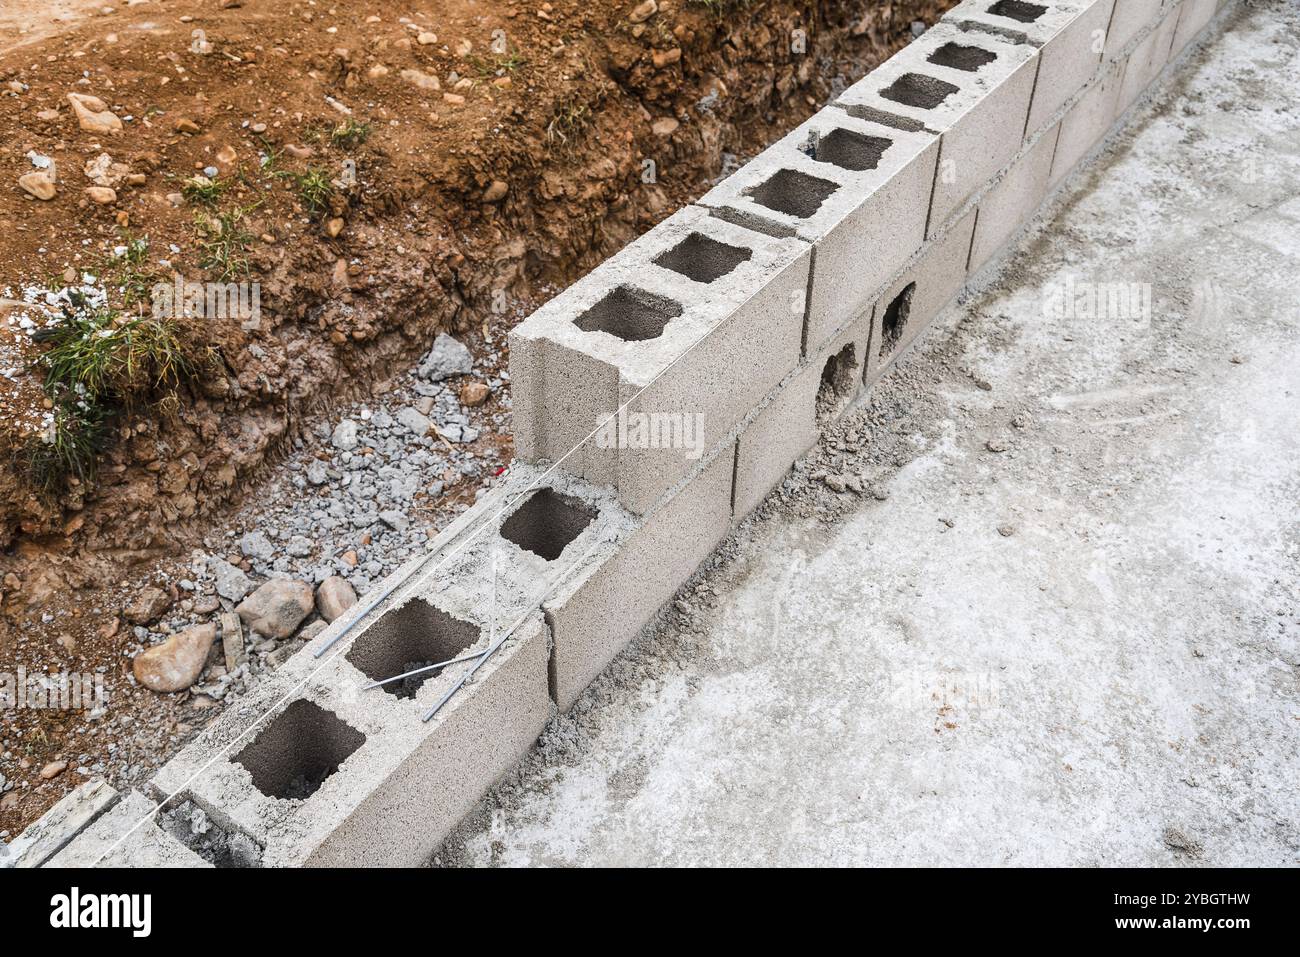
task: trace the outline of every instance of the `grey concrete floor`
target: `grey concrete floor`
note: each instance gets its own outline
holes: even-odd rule
[[[762,518],[744,528],[701,593],[717,596],[626,654],[444,849],[439,864],[1295,865],[1300,859],[1300,115],[1300,16],[1292,3],[1251,4],[1080,178],[985,291],[953,309],[814,458],[863,472],[889,492],[887,500],[832,495],[805,468]],[[1052,315],[1057,292],[1131,284],[1151,291],[1150,313]],[[840,453],[834,444],[859,427],[889,454]],[[835,499],[838,518],[817,514],[817,494]]]

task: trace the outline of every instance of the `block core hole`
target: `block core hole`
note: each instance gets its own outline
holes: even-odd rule
[[[759,204],[775,211],[801,219],[806,219],[814,215],[822,205],[839,187],[833,182],[793,170],[784,169],[779,171],[762,184],[748,191],[749,195]]]
[[[1046,7],[1021,0],[999,0],[989,8],[988,12],[996,16],[1001,16],[1024,23],[1033,23],[1047,11]]]
[[[357,638],[345,659],[373,681],[382,680],[459,657],[480,639],[480,630],[477,626],[454,617],[418,597],[385,614]],[[412,699],[423,684],[442,672],[430,671],[381,686],[383,690],[399,698]]]
[[[583,332],[604,332],[621,340],[631,342],[650,340],[661,336],[669,322],[683,314],[681,305],[669,299],[630,286],[620,286],[612,291],[574,321]]]
[[[549,561],[557,560],[568,545],[581,534],[596,517],[596,512],[576,499],[545,488],[533,494],[525,503],[506,519],[501,528],[501,536],[512,543]]]
[[[267,797],[284,800],[309,798],[332,775],[338,771],[340,765],[366,742],[365,736],[332,713],[305,699],[297,699],[268,725],[233,759],[250,773],[255,787]]]
[[[693,232],[674,247],[655,258],[654,263],[698,282],[710,283],[730,273],[741,264],[751,259],[753,254],[751,250],[729,245],[697,232]]]
[[[916,73],[908,73],[901,76],[890,85],[880,91],[880,95],[886,99],[919,109],[934,109],[943,103],[949,96],[958,91],[958,87],[939,79]]]
[[[940,66],[967,72],[976,72],[984,66],[997,59],[997,54],[984,48],[952,42],[948,42],[939,47],[929,55],[928,61]]]
[[[844,169],[857,172],[868,171],[876,169],[886,150],[892,145],[892,141],[884,137],[872,136],[841,128],[837,128],[823,136],[812,135],[803,150],[815,161],[832,164]]]

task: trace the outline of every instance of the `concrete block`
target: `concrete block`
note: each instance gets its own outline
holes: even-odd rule
[[[945,15],[944,20],[966,30],[993,33],[1014,42],[1032,45],[1038,49],[1040,62],[1025,134],[1031,136],[1051,122],[1060,108],[1080,91],[1096,71],[1101,61],[1114,0],[1060,0],[1036,2],[1029,0],[965,0]]]
[[[469,607],[427,578],[420,578],[377,614],[347,652],[318,661],[310,654],[296,655],[233,710],[222,714],[201,740],[162,768],[151,784],[157,800],[179,791],[176,802],[190,800],[219,828],[253,842],[264,866],[415,866],[423,864],[453,827],[533,743],[553,711],[545,683],[549,638],[539,611],[528,616],[431,721],[421,722],[421,715],[473,667],[473,663],[454,664],[431,676],[373,690],[360,690],[376,670],[361,671],[349,658],[389,671],[394,665],[410,670],[466,639],[479,652],[518,620],[495,620],[493,612],[507,610],[486,600]]]
[[[1031,217],[1048,192],[1052,163],[1059,131],[1059,126],[1045,132],[989,191],[980,202],[969,264],[970,273],[974,273],[984,266]]]
[[[613,535],[603,553],[592,553],[584,567],[563,582],[542,606],[554,640],[550,678],[552,695],[561,712],[568,709],[591,682],[692,575],[725,536],[730,526],[734,454],[733,443],[727,443],[682,487],[628,532]]]
[[[155,819],[155,802],[140,792],[132,792],[99,817],[62,850],[49,859],[45,866],[55,868],[84,868],[98,865],[104,867],[169,868],[208,867],[212,866],[159,827]]]
[[[1117,59],[1142,30],[1156,22],[1168,0],[1115,0],[1109,27],[1107,31],[1104,57],[1108,60]]]
[[[1218,0],[1183,0],[1180,6],[1180,16],[1171,49],[1171,59],[1178,56],[1187,46],[1195,40],[1218,11]]]
[[[118,792],[104,781],[91,781],[83,783],[65,796],[28,827],[9,844],[3,866],[22,869],[39,867],[65,847],[118,800]]]
[[[1182,9],[1175,7],[1168,10],[1155,28],[1142,39],[1125,62],[1124,71],[1116,104],[1117,116],[1128,110],[1157,79],[1168,63],[1174,35]]]
[[[508,529],[513,541],[496,533],[510,521],[500,493],[486,498],[443,532],[432,546],[433,558],[411,562],[380,587],[397,586],[390,596],[362,619],[352,635],[317,657],[341,631],[364,614],[364,603],[348,611],[211,726],[203,736],[160,770],[150,785],[155,798],[193,802],[218,827],[253,842],[264,865],[420,865],[489,788],[528,750],[554,712],[546,682],[551,639],[538,606],[551,586],[555,563],[530,549],[565,559],[574,557],[562,542],[576,530],[554,516],[529,513]],[[366,683],[486,650],[500,636],[510,636],[481,667],[469,660],[366,691]],[[468,680],[430,721],[421,717],[469,675]],[[607,489],[603,503],[630,522]],[[580,522],[588,540],[597,533]]]
[[[1105,136],[1115,123],[1124,67],[1122,62],[1107,63],[1097,80],[1070,108],[1060,122],[1059,133],[1051,170],[1049,189],[1053,188],[1071,172]]]
[[[784,478],[793,463],[813,446],[817,438],[817,400],[823,370],[814,359],[805,363],[759,410],[754,420],[737,438],[733,501],[733,521],[738,522],[751,512]]]
[[[905,353],[943,308],[958,294],[965,282],[977,218],[977,210],[971,209],[925,247],[916,259],[885,293],[875,308],[872,332],[864,379],[868,386],[874,383],[892,363]]]
[[[780,236],[795,236],[815,246],[803,354],[815,354],[826,339],[870,306],[880,286],[919,248],[923,240],[938,151],[938,139],[933,133],[898,129],[855,118],[840,109],[826,108],[765,151],[699,200],[719,217]]]
[[[425,861],[460,819],[530,747],[554,712],[551,685],[567,706],[708,555],[728,529],[733,454],[728,444],[648,516],[637,518],[620,505],[614,491],[557,471],[517,462],[495,489],[439,536],[428,558],[398,571],[390,596],[361,619],[356,633],[317,657],[362,611],[350,610],[258,686],[239,708],[224,713],[202,738],[161,770],[150,785],[156,797],[192,801],[216,826],[253,842],[264,865],[417,865]],[[365,685],[442,661],[455,663],[370,690]],[[460,659],[488,648],[501,636],[509,637],[481,667]],[[427,723],[421,718],[445,697],[445,706]],[[446,698],[467,674],[469,682]]]
[[[786,476],[794,462],[814,445],[819,430],[838,420],[850,408],[861,392],[866,361],[871,349],[873,312],[871,308],[826,342],[759,409],[737,438],[732,508],[734,523],[743,520]]]
[[[596,483],[615,485],[625,507],[644,515],[665,492],[689,472],[800,361],[812,250],[800,239],[769,236],[710,216],[706,209],[691,206],[670,218],[550,302],[510,333],[516,456],[526,462],[561,462],[564,469]]]
[[[1035,47],[1011,43],[987,33],[964,32],[942,22],[848,89],[835,102],[855,116],[927,130],[940,136],[939,157],[928,219],[927,238],[939,234],[953,214],[1015,156],[1021,144],[1038,66]]]

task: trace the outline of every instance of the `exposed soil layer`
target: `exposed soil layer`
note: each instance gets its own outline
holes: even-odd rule
[[[174,590],[175,564],[218,515],[240,504],[284,452],[319,441],[309,430],[327,409],[382,389],[442,332],[452,332],[480,356],[516,320],[701,191],[717,176],[788,129],[907,40],[912,21],[932,22],[948,2],[924,0],[874,4],[745,0],[597,6],[564,0],[543,4],[449,0],[421,11],[361,0],[336,2],[132,0],[112,8],[66,0],[0,13],[0,131],[13,147],[0,156],[0,514],[1,575],[0,662],[7,669],[102,671],[133,731],[107,733],[75,712],[35,711],[6,714],[3,744],[8,781],[24,784],[0,809],[0,831],[19,829],[77,783],[71,770],[44,781],[37,773],[53,760],[91,767],[113,738],[147,766],[173,750],[202,716],[125,682],[130,629],[116,616],[146,572]],[[147,404],[113,418],[95,478],[51,497],[33,490],[21,463],[46,414],[38,345],[20,320],[40,316],[30,291],[93,281],[116,307],[124,305],[123,271],[113,251],[147,239],[147,255],[130,281],[246,281],[260,284],[260,319],[210,318],[186,328],[187,343],[215,355],[164,410]],[[81,129],[67,94],[97,96],[122,125],[120,133]],[[40,201],[17,185],[20,177],[53,166],[55,195]],[[486,460],[509,459],[508,435],[489,431],[477,440]],[[111,202],[87,193],[98,177],[114,183]],[[212,224],[230,223],[215,248]],[[117,166],[86,169],[104,154]]]

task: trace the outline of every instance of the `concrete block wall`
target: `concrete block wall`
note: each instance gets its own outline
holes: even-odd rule
[[[930,194],[926,239],[940,233],[952,214],[1017,154],[1024,137],[1040,58],[1034,46],[1012,43],[992,34],[968,33],[942,22],[848,89],[834,104],[856,116],[873,116],[881,123],[925,130],[935,135],[939,140],[938,163]]]
[[[417,865],[533,743],[557,709],[566,710],[815,442],[818,430],[837,419],[916,343],[934,318],[1004,251],[1047,200],[1226,5],[1214,0],[964,0],[931,30],[697,201],[642,237],[519,325],[511,335],[517,459],[498,486],[439,536],[429,554],[411,562],[234,706],[154,778],[148,791],[102,814],[55,857],[82,863],[97,860],[133,813],[143,823],[112,859],[211,863],[154,822],[151,801],[193,805],[265,865]],[[632,438],[643,420],[669,425],[667,445]],[[454,663],[377,689],[366,684],[447,660]]]
[[[907,130],[855,118],[839,110],[825,109],[777,142],[698,201],[715,216],[773,235],[794,237],[811,250],[813,260],[807,288],[803,355],[812,354],[843,326],[869,308],[877,291],[923,244],[939,145],[938,137],[923,129]]]

